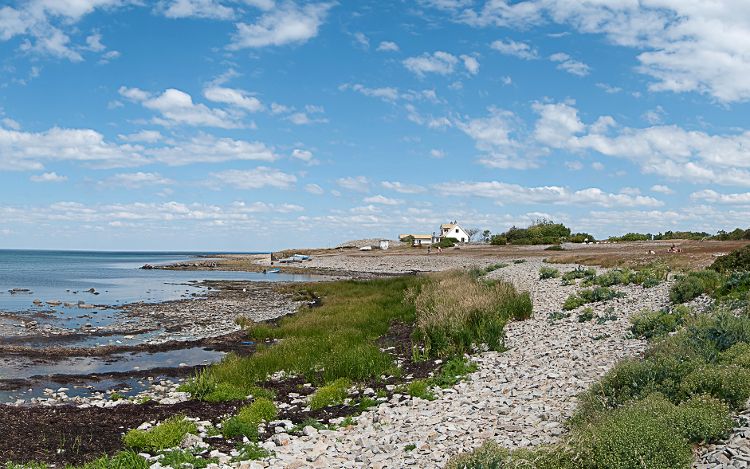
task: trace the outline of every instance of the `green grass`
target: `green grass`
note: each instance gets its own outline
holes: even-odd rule
[[[577,321],[580,323],[584,322],[588,322],[594,319],[595,315],[593,309],[589,307],[585,308],[579,313],[577,317]]]
[[[265,398],[259,398],[249,405],[242,407],[236,415],[227,419],[222,422],[222,433],[224,437],[229,438],[244,436],[252,440],[258,439],[258,427],[262,422],[272,420],[277,417],[278,412],[273,402]]]
[[[163,458],[159,461],[162,466],[177,469],[181,469],[184,467],[190,467],[196,469],[203,469],[212,463],[218,463],[218,459],[214,458],[205,459],[186,450],[176,450],[172,451],[167,451],[163,452]]]
[[[435,396],[430,389],[431,384],[429,380],[415,380],[410,383],[402,387],[401,391],[413,397],[419,398],[427,400],[434,400]]]
[[[271,455],[269,451],[255,443],[251,442],[243,445],[237,449],[239,453],[232,461],[236,462],[254,460],[262,459]]]
[[[340,378],[326,385],[321,387],[314,393],[310,399],[310,409],[315,410],[334,405],[341,405],[348,395],[348,390],[352,385],[351,381],[346,378]]]
[[[315,295],[324,300],[319,308],[300,310],[297,314],[282,319],[278,326],[255,325],[247,331],[260,345],[266,339],[282,339],[272,346],[259,346],[256,353],[248,357],[228,356],[221,362],[210,367],[182,388],[197,398],[213,400],[231,400],[249,394],[258,393],[257,385],[274,373],[281,371],[300,376],[311,382],[320,384],[342,378],[361,381],[397,372],[391,356],[381,351],[375,342],[377,338],[385,334],[393,321],[414,322],[415,312],[413,304],[404,301],[404,292],[425,282],[423,278],[413,276],[362,281],[325,282],[313,285]]]
[[[126,450],[128,451],[122,451],[113,456],[103,456],[95,460],[80,466],[66,466],[66,469],[147,469],[152,465],[146,459],[140,456],[134,451]],[[47,465],[42,465],[41,468],[47,468]],[[36,466],[26,466],[30,469]]]
[[[686,275],[679,276],[670,290],[670,300],[674,303],[683,303],[691,300],[703,294],[711,294],[722,285],[722,276],[718,272],[711,270],[697,271],[691,272]]]
[[[655,311],[645,310],[631,317],[631,331],[635,337],[650,339],[663,336],[675,331],[678,327],[682,325],[692,312],[687,308],[683,306],[678,306],[670,310],[666,309]]]
[[[166,420],[160,424],[147,430],[140,430],[134,429],[127,432],[123,438],[123,441],[126,447],[136,450],[151,451],[158,451],[178,446],[187,433],[197,433],[197,428],[195,423],[186,419],[182,416],[175,416]]]

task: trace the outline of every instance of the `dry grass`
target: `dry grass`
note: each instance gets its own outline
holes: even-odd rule
[[[500,282],[487,282],[477,279],[466,271],[450,271],[432,275],[429,281],[407,292],[407,300],[413,301],[416,313],[416,329],[419,336],[424,342],[427,354],[442,356],[466,352],[474,345],[483,343],[496,350],[503,348],[503,329],[506,322],[511,319],[525,319],[531,316],[531,301],[528,293],[519,294],[511,284]]]

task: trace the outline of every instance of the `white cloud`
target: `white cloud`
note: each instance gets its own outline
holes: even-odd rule
[[[391,52],[395,52],[399,51],[399,47],[397,43],[390,41],[381,41],[376,50],[378,51]]]
[[[491,43],[490,47],[495,50],[503,54],[517,57],[526,60],[538,59],[538,51],[527,43],[510,40],[503,41],[501,40],[497,40]]]
[[[458,63],[459,59],[455,56],[449,53],[442,51],[437,51],[432,54],[426,53],[420,56],[407,58],[403,61],[403,65],[410,71],[418,76],[423,77],[429,73],[433,73],[443,75],[448,75],[454,73],[455,67]]]
[[[220,138],[207,134],[202,133],[187,140],[178,142],[173,145],[149,149],[146,153],[155,161],[174,166],[198,163],[215,163],[229,161],[261,161],[270,162],[278,159],[272,148],[261,142],[255,142],[225,138]]]
[[[183,18],[190,17],[225,20],[231,19],[236,15],[233,9],[222,4],[216,0],[173,0],[163,8],[163,14],[169,18]]]
[[[742,205],[750,205],[750,192],[740,193],[722,194],[712,190],[704,190],[695,192],[690,195],[691,199],[703,201],[711,203]]]
[[[664,204],[660,201],[648,196],[607,193],[598,188],[590,188],[573,191],[565,187],[557,186],[526,187],[519,185],[495,181],[485,182],[463,182],[436,184],[436,190],[456,195],[480,197],[494,200],[496,204],[503,205],[516,203],[529,204],[587,205],[593,205],[605,207],[628,207],[643,206],[656,207]]]
[[[578,118],[578,110],[568,103],[554,103],[544,104],[536,103],[533,108],[540,114],[534,134],[539,142],[550,147],[576,152],[585,151],[594,151],[603,155],[627,159],[639,165],[644,172],[656,174],[677,180],[685,180],[696,183],[709,183],[727,185],[750,186],[750,131],[732,135],[713,135],[700,131],[689,131],[674,125],[661,125],[644,128],[619,127],[611,117],[600,117],[594,124],[586,125]]]
[[[344,84],[338,88],[342,90],[351,89],[360,93],[365,96],[378,98],[387,101],[395,101],[400,98],[398,89],[391,87],[368,88],[360,84]]]
[[[355,32],[354,35],[355,41],[361,46],[365,49],[368,49],[370,45],[369,39],[364,33],[360,32]]]
[[[583,164],[579,161],[575,160],[577,161],[567,161],[565,162],[565,166],[569,169],[575,171],[579,171],[583,169]]]
[[[512,3],[507,0],[489,0],[484,2],[466,2],[465,8],[449,9],[457,20],[479,27],[495,26],[525,29],[551,22],[569,25],[582,33],[603,34],[614,44],[635,49],[640,66],[637,70],[655,79],[650,88],[655,91],[694,92],[706,93],[723,102],[750,100],[750,56],[746,53],[750,42],[750,4],[744,0],[691,1],[677,0],[603,1],[570,1],[530,0]]]
[[[304,162],[310,165],[314,165],[319,163],[314,157],[313,153],[308,150],[300,149],[294,149],[291,154],[292,158],[294,158]]]
[[[210,174],[209,185],[215,188],[221,188],[225,186],[229,186],[233,188],[245,190],[250,189],[257,189],[265,187],[272,187],[282,189],[287,189],[294,185],[297,180],[296,176],[281,171],[273,168],[265,167],[260,167],[249,170],[228,170]]]
[[[622,92],[622,88],[603,83],[599,82],[601,83],[596,83],[595,87],[596,86],[601,89],[606,93],[611,94],[616,94]]]
[[[54,172],[47,172],[37,175],[32,175],[29,179],[33,182],[41,183],[48,182],[63,182],[67,180],[67,176],[59,175]]]
[[[152,119],[154,123],[167,126],[174,125],[184,125],[204,127],[213,127],[229,129],[242,127],[241,119],[242,113],[233,113],[223,109],[211,108],[201,103],[194,103],[191,95],[180,90],[169,88],[159,95],[154,96],[140,89],[121,87],[119,91],[122,96],[141,103],[146,108],[159,112],[162,117]],[[216,98],[230,99],[226,93],[216,93],[221,95],[211,95]]]
[[[470,75],[474,75],[478,74],[480,66],[479,62],[475,57],[467,55],[461,55],[460,57],[463,62],[464,66]]]
[[[381,186],[387,189],[395,191],[400,193],[407,194],[416,194],[426,192],[426,188],[422,186],[411,184],[405,184],[400,182],[392,181],[382,181]]]
[[[336,183],[341,187],[345,189],[354,191],[365,192],[369,191],[369,180],[364,176],[358,176],[352,177],[339,178]]]
[[[399,205],[403,203],[403,201],[386,197],[382,195],[377,195],[373,196],[367,197],[362,200],[366,203],[375,204],[388,205],[392,206]]]
[[[310,183],[305,186],[305,190],[309,193],[317,195],[322,195],[325,191],[318,184]]]
[[[658,185],[654,185],[649,189],[653,192],[661,193],[667,195],[672,194],[675,192],[669,186],[657,184]]]
[[[519,151],[523,145],[512,135],[518,130],[519,122],[516,116],[508,111],[492,108],[488,117],[471,119],[455,122],[456,126],[475,141],[475,147],[483,153],[480,158],[480,162],[488,167],[503,168],[526,169],[538,166],[533,151],[524,151],[522,155]]]
[[[549,59],[553,62],[558,63],[557,68],[572,74],[579,76],[587,76],[590,72],[590,67],[584,63],[571,58],[568,54],[562,53],[557,53],[550,56]]]
[[[0,120],[0,124],[5,127],[9,129],[16,130],[20,130],[22,125],[13,119],[7,117]]]
[[[159,131],[144,130],[129,134],[122,134],[118,135],[118,138],[124,141],[131,142],[137,142],[154,143],[162,140],[163,138],[162,134]]]
[[[130,189],[136,189],[148,186],[170,185],[176,182],[172,180],[164,177],[158,173],[146,172],[137,172],[133,173],[122,173],[116,174],[103,180],[98,183],[100,187],[124,187]]]
[[[263,110],[264,106],[259,99],[243,90],[228,88],[217,86],[213,86],[204,90],[204,94],[205,98],[211,101],[234,106],[249,112],[257,112]]]
[[[278,46],[296,43],[304,43],[318,34],[320,27],[333,3],[312,3],[302,6],[288,1],[262,15],[255,24],[239,23],[229,48],[233,50],[271,46]]]
[[[437,149],[431,149],[430,152],[430,156],[433,158],[439,159],[445,157],[445,153],[443,150]]]

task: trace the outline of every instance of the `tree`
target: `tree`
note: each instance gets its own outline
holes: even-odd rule
[[[480,232],[480,229],[478,228],[469,228],[465,230],[465,231],[468,236],[468,242],[471,242],[473,237]]]
[[[482,239],[484,243],[489,243],[492,235],[490,230],[486,229],[482,232]]]

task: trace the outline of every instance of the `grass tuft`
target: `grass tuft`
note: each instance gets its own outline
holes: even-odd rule
[[[140,430],[134,429],[129,431],[124,435],[123,440],[125,446],[136,450],[151,451],[159,451],[178,446],[186,434],[197,432],[196,424],[182,416],[175,416],[166,420],[160,424],[147,430]]]

